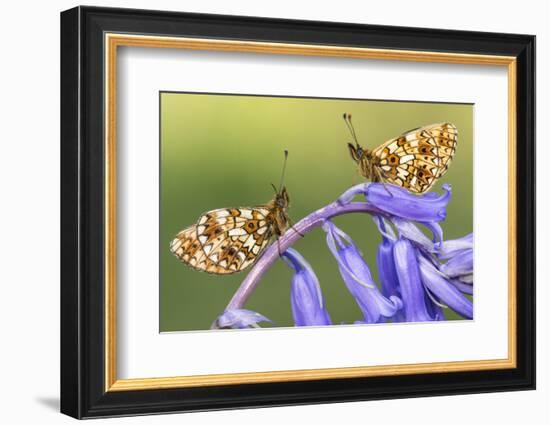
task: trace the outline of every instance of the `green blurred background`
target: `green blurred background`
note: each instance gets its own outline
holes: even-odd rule
[[[230,276],[217,276],[195,271],[177,260],[169,251],[169,243],[180,230],[196,222],[199,216],[206,211],[223,207],[252,206],[268,202],[274,194],[270,183],[278,184],[283,160],[283,149],[290,150],[285,183],[291,198],[289,213],[294,222],[335,199],[350,186],[363,181],[349,155],[346,144],[351,138],[342,118],[344,112],[352,113],[360,144],[371,149],[409,129],[436,122],[449,121],[457,126],[459,134],[456,156],[449,170],[433,190],[440,191],[443,183],[453,184],[453,195],[443,227],[446,239],[459,237],[473,231],[473,105],[459,104],[249,96],[162,92],[160,96],[161,118],[160,248],[160,332],[208,329],[224,308],[250,269]],[[310,262],[317,274],[333,323],[352,323],[363,316],[341,279],[335,261],[326,246],[324,232],[318,228],[293,246]],[[273,326],[293,326],[289,295],[291,271],[279,260],[265,276],[245,308],[260,312],[275,322]],[[351,236],[363,252],[373,274],[377,278],[375,255],[380,236],[369,216],[356,214],[337,218],[334,222]],[[460,318],[447,309],[447,319]]]

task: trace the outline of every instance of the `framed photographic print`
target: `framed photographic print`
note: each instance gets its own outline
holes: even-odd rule
[[[535,303],[534,36],[88,7],[78,7],[61,13],[61,159],[62,165],[61,412],[79,418],[529,389],[535,386]]]

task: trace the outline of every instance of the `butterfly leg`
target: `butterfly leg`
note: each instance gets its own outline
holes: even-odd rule
[[[393,194],[391,193],[382,177],[383,177],[379,169],[377,168],[373,169],[376,170],[376,178],[375,180],[382,183],[384,188],[386,191],[390,196],[391,197],[393,197]],[[374,183],[374,180],[373,181]]]
[[[294,227],[294,224],[290,218],[288,218],[288,221],[290,225],[290,228],[300,235],[300,237],[304,237],[304,234],[303,234],[298,230]]]
[[[282,257],[282,254],[280,244],[280,239],[277,235],[276,241],[277,239],[277,243],[278,253],[279,257]]]
[[[383,186],[386,191],[390,196],[391,197],[393,197],[393,195],[389,190],[387,187],[386,183],[384,182],[383,181]]]

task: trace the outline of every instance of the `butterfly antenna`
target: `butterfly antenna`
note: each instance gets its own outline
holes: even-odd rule
[[[357,140],[358,140],[355,129],[352,122],[352,115],[350,114],[348,114],[348,121],[352,130],[354,138],[356,142],[357,143],[358,143]]]
[[[354,140],[357,147],[359,147],[359,145],[355,130],[352,123],[351,118],[352,117],[351,114],[345,113],[344,112],[343,117],[347,127],[351,134]]]
[[[284,152],[284,160],[283,165],[280,182],[279,187],[279,191],[278,189],[277,193],[280,193],[283,185],[285,175],[287,160],[288,156],[288,152],[286,149]]]

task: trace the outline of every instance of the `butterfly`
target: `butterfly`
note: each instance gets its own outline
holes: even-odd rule
[[[428,125],[410,130],[397,137],[390,139],[373,150],[364,149],[359,145],[351,119],[351,114],[344,114],[343,117],[355,143],[348,143],[349,152],[352,158],[358,165],[360,174],[372,182],[380,182],[393,184],[403,187],[416,194],[421,194],[429,190],[448,170],[456,150],[458,133],[457,128],[453,124],[448,122]]]
[[[272,184],[275,194],[274,198],[266,204],[253,207],[225,208],[217,209],[202,214],[196,223],[179,232],[170,244],[170,249],[173,254],[184,263],[197,270],[215,274],[230,274],[242,271],[254,263],[273,239],[281,237],[289,226],[290,220],[287,212],[289,205],[289,196],[287,190],[283,185],[284,175],[288,153],[286,150],[279,190]]]

